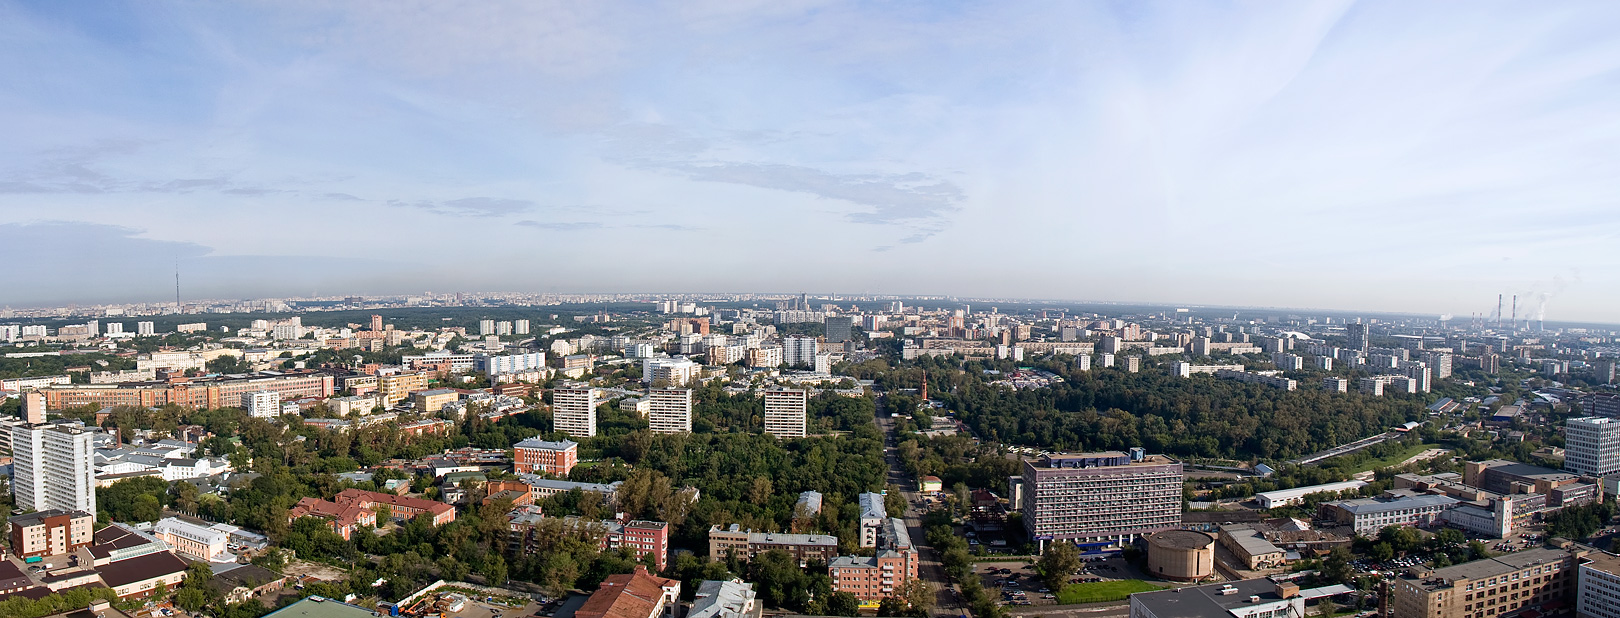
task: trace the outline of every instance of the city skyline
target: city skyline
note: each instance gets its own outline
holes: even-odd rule
[[[1459,319],[1493,310],[1497,294],[1520,296],[1521,317],[1545,304],[1548,321],[1620,323],[1613,198],[1617,185],[1602,154],[1615,146],[1617,88],[1602,77],[1620,68],[1620,7],[1601,4],[1476,8],[1321,3],[1243,7],[1135,3],[1022,6],[793,4],[245,5],[0,3],[0,74],[11,86],[0,101],[10,137],[0,150],[0,259],[27,266],[0,305],[170,301],[177,266],[185,299],[489,290],[578,292],[782,289],[1449,314]]]

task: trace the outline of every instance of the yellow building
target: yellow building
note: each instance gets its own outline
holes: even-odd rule
[[[386,407],[391,407],[409,397],[412,392],[426,390],[429,377],[426,372],[386,375],[378,377],[378,391],[381,396]]]
[[[437,389],[417,391],[412,396],[417,412],[423,414],[437,413],[447,404],[459,400],[460,394],[457,390],[441,388]]]

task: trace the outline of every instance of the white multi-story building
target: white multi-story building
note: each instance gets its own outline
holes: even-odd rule
[[[148,321],[139,321],[137,324],[137,329],[136,334],[140,337],[155,336],[155,326],[154,322]]]
[[[96,505],[93,432],[77,422],[63,422],[21,425],[12,430],[12,443],[14,460],[13,489],[17,507],[39,511],[54,509],[97,513]]]
[[[500,321],[496,323],[495,334],[499,336],[509,336],[513,334],[513,324],[509,321]]]
[[[1576,616],[1588,618],[1620,618],[1620,556],[1603,552],[1591,552],[1579,559],[1578,582],[1578,590],[1576,600]]]
[[[707,363],[711,365],[726,365],[738,362],[745,358],[747,350],[746,346],[740,345],[710,346],[706,349]]]
[[[833,355],[827,352],[817,353],[814,358],[813,371],[817,373],[830,374],[833,362]]]
[[[545,352],[533,352],[531,353],[491,356],[481,358],[486,375],[492,379],[501,375],[534,371],[546,368]]]
[[[213,561],[235,557],[227,555],[227,550],[230,533],[235,527],[219,524],[208,527],[193,524],[177,518],[169,517],[156,522],[152,530],[152,535],[174,547],[177,552],[196,560]]]
[[[801,438],[807,436],[807,411],[808,393],[803,390],[769,390],[764,392],[764,432],[780,438]]]
[[[1284,371],[1299,371],[1303,370],[1303,357],[1289,353],[1280,352],[1272,354],[1272,360],[1277,369]]]
[[[1423,354],[1422,359],[1424,363],[1432,369],[1432,375],[1433,379],[1447,379],[1452,375],[1453,365],[1453,359],[1451,354],[1436,352],[1432,352]]]
[[[274,391],[257,391],[242,394],[241,407],[254,417],[259,418],[273,418],[280,415],[281,394]]]
[[[1398,371],[1403,375],[1416,381],[1415,387],[1418,392],[1430,392],[1432,371],[1423,361],[1400,361],[1398,365]]]
[[[124,334],[123,323],[119,322],[111,322],[106,324],[105,333],[108,337],[121,336]]]
[[[495,320],[486,319],[484,320],[480,320],[479,327],[479,336],[485,336],[496,334]]]
[[[567,433],[575,437],[597,436],[597,415],[598,393],[595,389],[585,385],[569,386],[553,389],[553,417],[555,430]]]
[[[1315,368],[1326,371],[1332,371],[1334,360],[1331,356],[1315,356]]]
[[[530,321],[526,319],[522,319],[513,321],[513,330],[515,335],[526,335],[530,334]]]
[[[693,391],[689,389],[651,389],[648,398],[648,418],[650,431],[654,433],[688,433],[692,432],[693,408]]]
[[[1620,419],[1595,416],[1570,418],[1566,423],[1564,468],[1573,473],[1598,477],[1606,476],[1620,472]]]
[[[783,362],[792,366],[814,366],[815,357],[819,350],[817,340],[813,337],[794,335],[783,338]]]
[[[685,386],[691,384],[694,379],[698,377],[701,365],[683,357],[671,357],[669,358],[648,358],[643,360],[643,381],[649,384],[661,381],[671,387]]]
[[[624,348],[625,356],[629,358],[650,358],[656,353],[656,346],[651,343],[642,342],[640,343],[633,343],[627,344]]]

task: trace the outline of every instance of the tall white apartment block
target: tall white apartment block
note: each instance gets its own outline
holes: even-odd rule
[[[814,360],[813,369],[815,373],[829,374],[831,373],[833,361],[833,355],[826,352],[822,352],[815,355]]]
[[[496,334],[495,327],[495,320],[484,319],[486,320],[480,320],[479,327],[479,336],[485,336]]]
[[[1082,354],[1075,357],[1076,369],[1082,371],[1090,371],[1092,364],[1092,357],[1088,354]]]
[[[689,384],[698,376],[702,366],[684,357],[672,357],[668,358],[648,358],[643,360],[643,381],[649,384],[661,381],[672,387],[685,386]]]
[[[1590,416],[1569,419],[1566,424],[1564,469],[1577,474],[1601,477],[1620,472],[1620,419],[1606,417]]]
[[[95,492],[93,432],[77,422],[21,425],[13,430],[14,475],[12,483],[16,507],[39,511],[51,509],[83,511],[89,513],[97,512]]]
[[[137,328],[136,335],[142,337],[151,336],[155,336],[155,327],[154,322],[148,321],[139,321],[137,324]]]
[[[1323,387],[1325,391],[1336,393],[1348,393],[1349,385],[1349,380],[1345,378],[1331,377],[1327,377],[1323,379]]]
[[[513,334],[513,324],[509,321],[500,321],[496,323],[496,329],[495,334],[502,336],[509,336]]]
[[[124,332],[123,328],[124,324],[120,322],[111,322],[106,325],[105,333],[107,336],[122,335]]]
[[[241,407],[249,412],[250,416],[258,418],[273,418],[280,415],[281,400],[280,393],[273,391],[258,391],[243,394]]]
[[[783,338],[783,362],[791,366],[813,366],[818,349],[818,342],[814,337],[794,335]]]
[[[1451,377],[1453,366],[1453,358],[1451,354],[1435,352],[1423,354],[1422,361],[1433,369],[1433,379],[1445,379]]]
[[[1316,368],[1326,371],[1332,371],[1334,359],[1330,356],[1323,355],[1315,357],[1315,364]]]
[[[579,385],[567,387],[560,387],[553,390],[553,414],[555,430],[567,433],[575,437],[587,437],[597,435],[597,417],[598,391],[588,386]]]
[[[516,320],[513,323],[513,330],[516,335],[526,335],[530,334],[530,321],[526,319]]]
[[[807,436],[807,392],[803,390],[769,390],[764,392],[764,433],[780,438],[799,438]]]
[[[1296,355],[1283,352],[1272,353],[1272,360],[1274,364],[1279,370],[1288,371],[1299,371],[1303,369],[1303,357]]]
[[[693,391],[689,389],[652,389],[649,393],[648,401],[649,405],[648,417],[650,431],[654,433],[688,433],[692,432],[693,410]]]

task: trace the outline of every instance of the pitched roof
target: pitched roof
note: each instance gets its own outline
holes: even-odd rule
[[[108,587],[114,588],[187,570],[187,563],[170,552],[159,552],[110,563],[96,569]]]
[[[638,566],[635,572],[610,576],[603,581],[600,588],[575,613],[575,618],[649,618],[657,612],[664,586],[679,585],[678,581],[650,575],[645,566]]]

